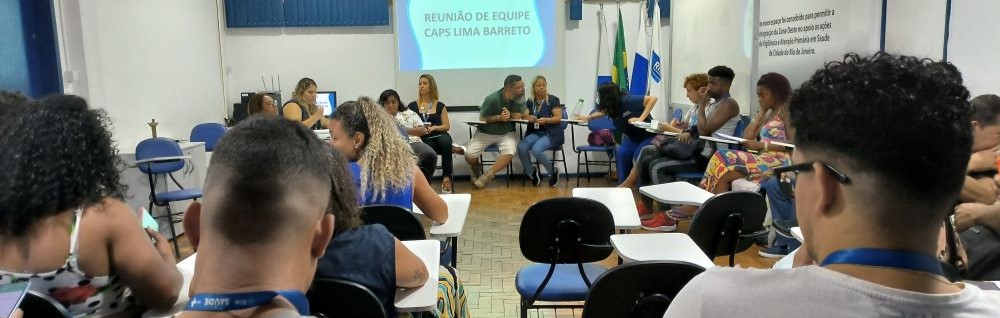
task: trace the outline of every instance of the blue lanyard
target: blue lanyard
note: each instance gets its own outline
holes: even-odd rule
[[[270,302],[279,295],[285,298],[295,306],[300,315],[306,316],[310,313],[308,300],[304,294],[297,290],[284,290],[282,291],[271,291],[239,293],[206,293],[193,295],[185,310],[196,311],[222,312],[257,307]]]
[[[904,250],[881,249],[871,248],[855,248],[851,249],[839,250],[828,255],[823,261],[821,266],[826,266],[836,264],[848,264],[903,269],[921,271],[943,276],[943,271],[940,263],[937,258],[926,254]]]

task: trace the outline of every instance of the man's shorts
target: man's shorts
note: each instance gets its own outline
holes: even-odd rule
[[[504,135],[493,135],[480,132],[476,132],[470,140],[467,146],[465,156],[471,158],[479,158],[486,147],[493,145],[497,145],[502,155],[514,155],[516,151],[516,142],[515,132],[511,132]]]

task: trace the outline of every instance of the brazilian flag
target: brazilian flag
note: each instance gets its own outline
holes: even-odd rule
[[[619,85],[622,92],[629,92],[629,81],[627,76],[628,72],[627,68],[627,55],[624,36],[624,29],[620,7],[618,9],[618,23],[617,32],[613,56],[613,66],[612,75],[613,81]]]

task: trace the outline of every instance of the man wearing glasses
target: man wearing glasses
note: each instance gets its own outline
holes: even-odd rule
[[[796,128],[796,148],[791,159],[795,164],[785,169],[796,174],[795,191],[796,216],[805,238],[804,251],[817,265],[780,270],[711,269],[690,281],[674,300],[664,317],[772,316],[777,317],[815,316],[820,317],[896,316],[903,317],[1000,317],[1000,293],[946,280],[936,255],[938,234],[942,221],[959,195],[972,145],[969,97],[957,68],[949,64],[881,53],[865,58],[852,54],[819,70],[796,91],[790,103],[791,119]]]

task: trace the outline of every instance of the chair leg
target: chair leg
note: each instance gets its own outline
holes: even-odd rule
[[[168,224],[171,235],[171,241],[172,241],[175,255],[175,259],[180,257],[179,252],[179,246],[177,240],[178,240],[175,228],[174,227],[174,216],[172,212],[168,203],[166,206],[167,210],[167,216]]]
[[[589,168],[590,167],[590,163],[588,153],[586,152],[584,152],[584,157],[587,174],[587,178],[588,184],[589,185],[591,181],[591,175],[590,177],[591,172]]]
[[[559,152],[561,155],[561,160],[564,167],[563,172],[565,176],[567,182],[569,182],[568,166],[567,165],[564,150],[560,149]],[[555,152],[553,152],[553,157],[555,156]]]
[[[520,309],[520,317],[523,318],[527,318],[527,314],[528,306],[531,306],[529,305],[524,297],[521,298]]]
[[[583,152],[577,152],[577,170],[576,168],[578,175],[576,184],[576,188],[580,186],[580,180],[582,177],[581,169],[579,169],[581,166],[581,153]]]

